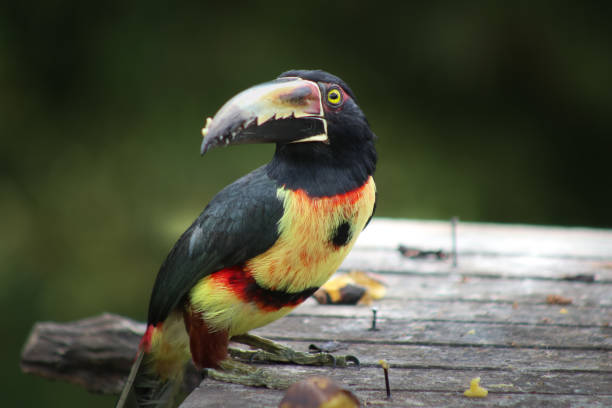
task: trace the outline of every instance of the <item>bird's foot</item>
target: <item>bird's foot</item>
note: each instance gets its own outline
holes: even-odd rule
[[[285,378],[281,377],[261,368],[256,368],[232,359],[230,356],[220,363],[219,369],[205,369],[204,373],[206,377],[220,381],[254,387],[264,387],[272,389],[287,389],[296,379]]]
[[[350,365],[359,366],[359,361],[357,357],[350,355],[342,355],[336,356],[326,352],[309,353],[303,352],[298,352],[288,347],[264,338],[249,334],[245,334],[232,337],[232,341],[258,348],[260,350],[246,350],[235,348],[229,348],[229,353],[232,357],[253,362],[288,363],[303,365],[310,365],[340,367],[346,367]]]

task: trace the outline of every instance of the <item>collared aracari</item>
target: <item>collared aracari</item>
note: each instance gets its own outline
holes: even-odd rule
[[[219,368],[228,358],[228,344],[230,339],[267,324],[285,315],[315,292],[336,271],[374,212],[376,196],[373,178],[377,157],[374,145],[375,137],[350,88],[340,78],[320,70],[292,70],[282,74],[275,80],[249,88],[229,100],[202,129],[201,154],[220,145],[269,142],[276,143],[276,150],[270,162],[234,182],[219,192],[175,244],[157,275],[149,305],[147,328],[139,347],[139,352],[118,405],[140,406],[152,403],[157,406],[170,405],[190,358],[197,368]]]

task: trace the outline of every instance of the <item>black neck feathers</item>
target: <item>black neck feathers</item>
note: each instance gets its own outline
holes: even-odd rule
[[[362,186],[374,172],[377,158],[373,140],[369,140],[347,148],[347,145],[337,149],[330,145],[318,142],[312,142],[277,145],[276,151],[273,159],[266,167],[267,174],[279,185],[294,190],[303,189],[312,197],[332,196],[345,193]]]

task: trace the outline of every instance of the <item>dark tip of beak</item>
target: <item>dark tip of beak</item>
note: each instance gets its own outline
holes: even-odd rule
[[[206,120],[206,122],[205,126],[201,129],[201,132],[203,139],[201,144],[200,153],[202,157],[209,150],[213,147],[211,141],[211,139],[206,137],[209,132],[209,126],[210,126],[212,122],[212,118],[208,117]]]

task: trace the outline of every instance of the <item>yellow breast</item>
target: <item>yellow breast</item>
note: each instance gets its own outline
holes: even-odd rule
[[[371,176],[363,186],[344,194],[331,197],[311,197],[303,190],[294,191],[282,188],[278,189],[277,196],[283,201],[284,213],[278,224],[279,237],[276,243],[264,253],[247,262],[246,266],[259,285],[265,288],[290,292],[298,292],[309,288],[321,286],[335,272],[351,249],[373,211],[376,191],[374,180]]]

